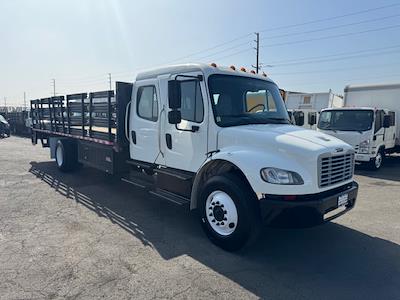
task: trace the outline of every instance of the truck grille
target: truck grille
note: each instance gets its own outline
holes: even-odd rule
[[[319,160],[319,187],[326,187],[340,183],[348,180],[352,178],[354,170],[354,153],[351,152],[343,155],[335,155],[333,156],[329,154],[321,156]]]

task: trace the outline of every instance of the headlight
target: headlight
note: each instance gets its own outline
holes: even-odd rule
[[[362,142],[359,145],[358,153],[369,153],[369,150],[370,140],[366,140]]]
[[[261,172],[261,178],[265,181],[272,184],[293,185],[300,185],[304,184],[304,182],[300,175],[295,172],[280,169],[276,168],[272,168],[268,167],[270,168],[265,168],[261,169],[260,174]]]

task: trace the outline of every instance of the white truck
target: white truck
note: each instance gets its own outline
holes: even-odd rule
[[[301,126],[310,129],[317,130],[316,125],[318,121],[320,111],[323,109],[332,107],[334,108],[343,106],[343,98],[335,94],[330,90],[328,92],[310,93],[294,92],[286,91],[284,100],[289,113],[293,115],[295,120],[295,125]]]
[[[301,220],[291,225],[314,225],[326,222],[354,208],[359,185],[353,180],[354,154],[352,147],[340,140],[316,131],[302,129],[289,123],[286,109],[276,84],[266,77],[234,69],[201,64],[186,64],[164,67],[139,73],[134,84],[117,82],[115,91],[76,94],[35,100],[31,101],[33,144],[40,140],[45,147],[50,147],[51,157],[55,158],[58,167],[63,171],[75,170],[79,163],[88,165],[119,176],[125,181],[146,190],[153,195],[180,205],[188,204],[192,210],[197,210],[200,222],[208,237],[217,245],[230,251],[241,248],[256,237],[262,224],[280,224],[288,221]]]
[[[326,109],[321,112],[320,119],[318,125],[318,130],[341,139],[354,147],[356,153],[355,157],[357,163],[367,163],[372,170],[376,170],[380,169],[384,162],[386,154],[400,151],[400,131],[399,127],[400,117],[400,84],[387,84],[385,85],[346,86],[344,100],[345,107],[333,109]]]

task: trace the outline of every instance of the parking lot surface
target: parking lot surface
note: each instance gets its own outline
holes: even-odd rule
[[[31,146],[29,139],[13,137],[0,140],[0,299],[81,299],[98,298],[117,299],[134,298],[147,299],[164,298],[283,299],[400,299],[400,157],[389,157],[383,170],[374,173],[360,168],[356,170],[356,179],[360,185],[358,203],[352,211],[330,223],[310,229],[277,229],[265,228],[259,241],[250,249],[237,253],[228,253],[212,245],[204,235],[195,217],[186,209],[158,199],[98,171],[86,167],[73,174],[61,174],[49,157],[49,150]]]

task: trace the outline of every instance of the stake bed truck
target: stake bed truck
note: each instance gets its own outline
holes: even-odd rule
[[[31,101],[32,119],[32,143],[36,144],[40,140],[44,147],[50,147],[51,156],[61,171],[71,171],[82,165],[87,165],[121,177],[124,181],[146,190],[153,195],[181,205],[188,204],[192,210],[197,210],[200,222],[207,235],[215,244],[229,251],[237,250],[255,239],[263,223],[276,224],[285,221],[299,220],[308,226],[324,223],[350,210],[355,205],[358,189],[357,183],[353,181],[354,151],[351,146],[340,140],[322,133],[291,125],[277,85],[267,77],[229,68],[197,64],[186,64],[159,68],[139,73],[134,83],[117,82],[115,91],[76,94],[35,100]]]

